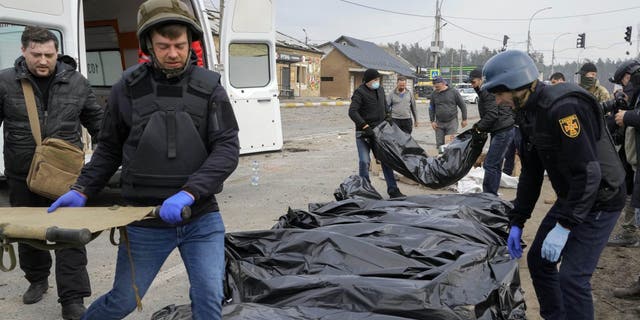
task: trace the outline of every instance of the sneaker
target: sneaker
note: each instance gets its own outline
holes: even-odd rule
[[[84,304],[80,303],[70,303],[72,304],[62,305],[62,310],[61,314],[63,319],[68,320],[79,320],[85,312],[86,310]]]
[[[640,247],[640,240],[637,235],[635,230],[623,230],[622,232],[614,236],[608,241],[607,246],[614,247]]]
[[[38,302],[43,299],[43,294],[47,291],[49,287],[48,280],[43,281],[34,283],[31,283],[28,289],[23,295],[23,304],[33,304]]]
[[[395,188],[388,191],[388,195],[389,195],[391,199],[398,198],[406,198],[406,195],[402,194],[398,188]]]

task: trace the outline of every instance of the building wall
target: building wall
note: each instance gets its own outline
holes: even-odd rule
[[[351,73],[348,68],[362,68],[361,66],[350,60],[340,52],[337,50],[333,50],[323,58],[321,64],[322,73],[321,71],[322,78],[333,78],[333,81],[325,80],[321,81],[321,86],[320,95],[324,97],[337,97],[345,99],[350,99],[352,94],[352,88],[354,89],[362,82],[363,73]],[[354,78],[353,88],[352,86],[351,79],[352,74]]]
[[[322,61],[322,78],[333,77],[333,81],[322,80],[320,95],[324,97],[339,97],[345,99],[350,99],[353,92],[363,81],[364,71],[349,71],[349,68],[365,69],[362,66],[352,61],[337,50],[332,50]],[[394,72],[390,73],[383,71],[381,79],[381,85],[387,94],[394,90],[397,82],[398,74]],[[413,88],[413,80],[409,78],[407,81],[407,88]],[[353,83],[350,81],[353,75]]]
[[[279,59],[277,63],[277,73],[279,88],[286,88],[282,81],[282,67],[289,67],[290,76],[289,87],[293,96],[300,97],[319,97],[320,95],[321,53],[316,53],[277,46],[276,51],[279,57],[291,56],[300,57],[300,61],[287,61],[290,59]]]

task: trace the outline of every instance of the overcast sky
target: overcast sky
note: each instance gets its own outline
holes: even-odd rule
[[[553,8],[537,13],[531,22],[532,49],[543,52],[546,64],[550,66],[554,39],[555,45],[556,64],[570,61],[601,58],[624,59],[635,56],[637,52],[637,33],[640,21],[640,0],[559,0],[517,1],[499,0],[484,1],[472,0],[445,0],[441,11],[443,18],[450,22],[442,28],[442,39],[446,47],[459,48],[462,44],[465,49],[478,50],[485,46],[492,49],[501,49],[503,34],[510,36],[508,48],[526,50],[527,30],[531,16],[538,10],[548,7]],[[379,0],[276,0],[276,26],[278,31],[304,41],[306,31],[310,44],[336,40],[341,34],[378,43],[398,42],[408,44],[418,42],[421,47],[428,47],[434,36],[436,0],[407,0],[401,1]],[[576,49],[576,41],[578,33],[586,33],[586,49]],[[625,26],[633,26],[632,46],[624,41]],[[357,4],[400,13],[385,12],[363,7]],[[625,55],[628,50],[632,56]]]

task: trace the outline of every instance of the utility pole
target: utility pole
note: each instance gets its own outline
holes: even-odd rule
[[[460,57],[459,74],[459,78],[458,82],[463,82],[462,78],[462,74],[463,56],[463,46],[461,43],[460,50]]]
[[[441,25],[441,21],[440,0],[436,0],[436,4],[435,27],[435,44],[431,46],[434,57],[434,66],[433,64],[434,69],[438,69],[438,62],[440,51],[440,39]],[[434,48],[435,50],[434,52],[433,50]]]

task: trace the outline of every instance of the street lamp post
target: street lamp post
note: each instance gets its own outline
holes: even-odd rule
[[[566,32],[559,35],[555,38],[553,42],[552,53],[551,72],[552,75],[554,72],[555,54],[555,44],[557,40],[561,37],[565,35],[571,34],[571,32]]]
[[[530,17],[528,26],[527,43],[527,54],[531,53],[530,52],[531,38],[530,34],[531,24],[533,19],[535,15],[542,11],[552,9],[552,7],[546,7],[538,10]]]
[[[305,45],[309,44],[308,43],[308,41],[307,32],[305,28],[302,28],[303,33],[304,31],[305,37]]]

